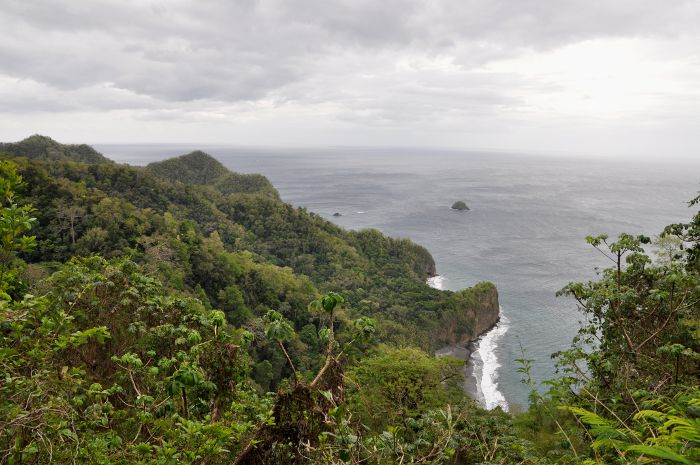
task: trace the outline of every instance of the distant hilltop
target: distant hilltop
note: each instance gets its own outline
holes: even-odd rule
[[[263,193],[275,198],[279,198],[279,194],[267,178],[259,174],[241,174],[229,170],[213,157],[201,151],[195,151],[188,154],[149,164],[143,169],[152,175],[173,182],[212,186],[223,194],[240,193]],[[0,153],[41,161],[70,161],[88,164],[114,164],[114,162],[87,144],[62,144],[49,137],[41,135],[33,135],[21,141],[10,143],[0,143]]]
[[[158,177],[174,182],[180,182],[199,185],[211,185],[224,194],[237,193],[265,193],[276,198],[280,197],[277,191],[266,177],[259,174],[242,174],[230,171],[222,164],[212,156],[201,151],[194,151],[188,154],[158,162],[151,163],[145,167],[146,171]]]
[[[49,137],[40,135],[33,135],[23,140],[13,143],[0,143],[0,152],[5,152],[14,155],[36,160],[67,160],[89,164],[99,164],[112,163],[114,162],[90,146],[85,144],[62,144],[57,142]]]

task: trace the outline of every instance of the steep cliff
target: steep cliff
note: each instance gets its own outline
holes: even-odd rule
[[[475,322],[475,327],[472,335],[474,339],[493,327],[498,322],[500,315],[500,309],[497,288],[491,283],[482,283],[481,287],[472,288],[476,290],[477,306],[474,314]]]
[[[498,293],[494,284],[487,282],[482,282],[473,287],[456,292],[449,297],[448,308],[442,315],[441,332],[437,335],[436,340],[439,345],[465,345],[473,341],[496,324],[499,319],[499,310]]]

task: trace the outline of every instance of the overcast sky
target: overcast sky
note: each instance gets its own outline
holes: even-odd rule
[[[486,148],[530,151],[674,155],[700,158],[700,0],[241,0],[83,0],[0,0],[0,140],[17,140],[38,132],[68,142],[189,142],[292,147],[342,145]]]

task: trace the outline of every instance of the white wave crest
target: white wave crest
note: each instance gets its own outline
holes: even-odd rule
[[[444,277],[439,275],[437,275],[427,279],[426,283],[431,287],[435,289],[442,290],[444,290],[445,281],[448,280]]]
[[[501,366],[497,358],[496,350],[499,341],[509,329],[508,320],[505,316],[501,315],[499,324],[480,338],[472,355],[473,371],[473,375],[476,379],[477,395],[485,408],[490,409],[500,406],[503,410],[508,411],[508,404],[504,396],[498,388],[498,380],[499,374],[498,370]]]

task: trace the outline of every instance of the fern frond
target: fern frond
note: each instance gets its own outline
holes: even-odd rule
[[[659,423],[663,423],[667,419],[667,415],[665,413],[654,410],[642,410],[635,414],[633,418],[638,421],[641,420],[652,420]]]
[[[607,428],[614,429],[614,425],[613,422],[583,408],[577,407],[567,407],[565,409],[570,411],[586,425],[590,427]]]
[[[627,451],[660,459],[686,465],[694,465],[694,462],[666,447],[662,446],[633,445],[626,448]]]

